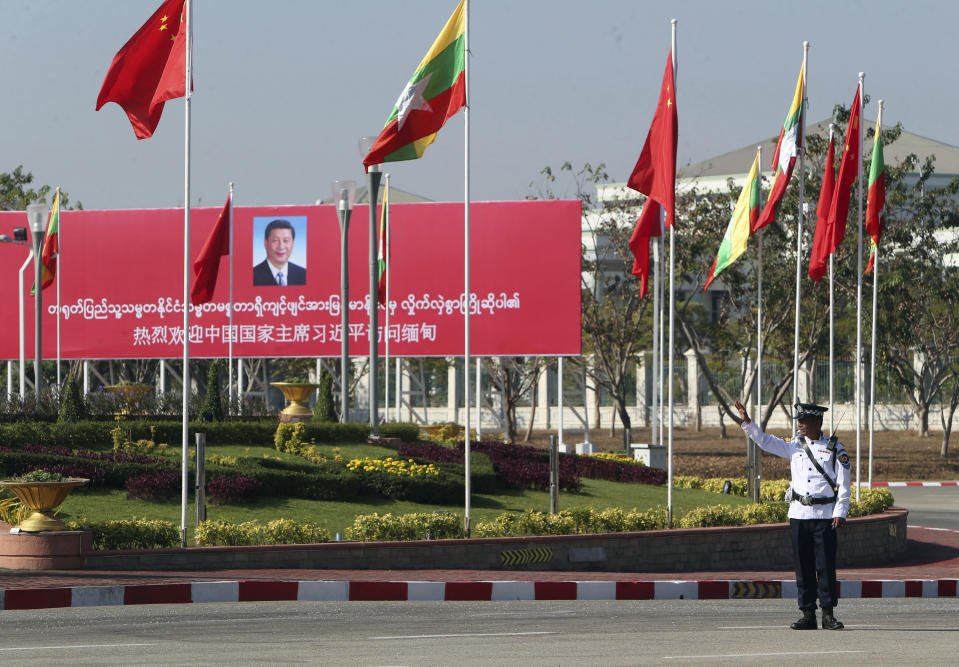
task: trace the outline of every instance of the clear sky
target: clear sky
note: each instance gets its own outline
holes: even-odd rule
[[[473,0],[471,4],[471,187],[473,200],[522,199],[545,165],[605,163],[613,180],[625,180],[642,146],[657,99],[670,39],[670,18],[678,19],[679,163],[694,162],[778,134],[796,84],[804,40],[810,41],[808,88],[810,121],[826,118],[836,103],[850,104],[860,70],[866,72],[867,118],[875,118],[877,99],[885,99],[885,122],[901,121],[911,132],[959,146],[956,27],[959,23],[959,4],[950,0],[874,1],[663,0]],[[378,133],[405,83],[456,5],[455,0],[321,2],[316,0],[195,0],[192,195],[194,205],[221,206],[230,180],[235,183],[237,205],[306,204],[329,196],[334,178],[364,179],[357,141],[361,135]],[[122,110],[112,103],[95,113],[96,96],[113,56],[158,7],[161,0],[0,0],[0,63],[4,97],[0,109],[0,172],[22,165],[41,183],[61,186],[88,208],[145,208],[183,205],[184,102],[169,101],[155,136],[138,142]],[[462,113],[449,122],[421,160],[388,164],[392,184],[435,200],[463,200],[463,124]]]

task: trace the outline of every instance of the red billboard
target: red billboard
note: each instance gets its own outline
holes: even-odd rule
[[[183,355],[183,209],[61,211],[58,306],[56,282],[43,291],[43,355],[55,358],[58,316],[63,359],[177,358]],[[234,207],[233,324],[229,320],[229,258],[223,256],[213,301],[190,308],[190,357],[225,357],[231,337],[236,357],[335,357],[341,353],[340,228],[334,206]],[[581,210],[579,201],[473,202],[470,209],[470,327],[472,355],[576,355],[580,354]],[[391,242],[389,323],[385,328],[385,306],[378,308],[380,352],[388,335],[391,356],[461,356],[464,343],[464,208],[462,203],[409,203],[390,206]],[[356,206],[349,225],[349,338],[351,355],[368,355],[369,208]],[[29,254],[25,247],[0,242],[0,315],[0,359],[19,358],[19,307],[17,273]],[[208,236],[221,208],[191,210],[191,264]],[[34,324],[33,263],[24,272],[24,306],[26,357],[33,358]],[[24,212],[1,212],[0,233],[12,235],[13,227],[27,226]],[[277,276],[274,263],[286,267],[286,275]]]

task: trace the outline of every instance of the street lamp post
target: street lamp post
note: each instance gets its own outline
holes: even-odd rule
[[[42,375],[41,370],[42,356],[41,343],[42,339],[41,332],[42,307],[41,266],[41,257],[44,239],[44,225],[48,209],[45,204],[32,204],[27,206],[27,216],[32,234],[32,243],[34,259],[35,276],[34,285],[35,307],[35,352],[34,373],[35,377],[34,386],[35,394],[39,395],[42,387]]]
[[[369,417],[372,437],[378,437],[378,404],[379,400],[378,381],[378,243],[376,212],[380,182],[382,177],[381,165],[369,165],[368,172],[369,227],[369,262],[370,278],[369,319],[370,323],[369,340],[370,347],[369,358],[370,379],[369,384]],[[359,139],[359,148],[362,156],[366,156],[376,140],[376,136],[366,136]]]
[[[41,341],[42,292],[41,283],[41,264],[40,259],[42,251],[45,231],[44,226],[48,208],[43,204],[32,204],[27,207],[27,215],[32,235],[31,243],[28,243],[27,229],[22,227],[14,228],[14,239],[7,235],[0,235],[0,242],[13,243],[27,247],[31,252],[20,271],[20,333],[21,337],[20,396],[24,395],[23,331],[24,327],[23,288],[23,272],[29,261],[34,260],[35,330],[34,391],[38,394],[41,388],[41,364],[42,360]]]
[[[349,290],[348,267],[348,231],[350,218],[355,197],[356,182],[337,179],[333,185],[333,199],[336,204],[340,228],[341,264],[341,381],[340,385],[341,399],[341,422],[348,421],[349,402],[348,398],[349,356]]]
[[[27,257],[19,270],[18,277],[18,311],[19,317],[18,321],[19,343],[19,395],[22,401],[25,394],[25,345],[24,288],[24,272],[32,260],[33,256],[32,246],[25,242],[27,237],[26,227],[19,227],[14,229],[15,239],[5,234],[0,235],[0,242],[21,245],[28,248],[29,252]]]

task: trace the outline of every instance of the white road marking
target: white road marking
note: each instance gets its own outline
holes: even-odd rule
[[[826,655],[839,654],[864,653],[867,651],[855,650],[840,650],[838,651],[822,651],[792,652],[751,653],[731,654],[692,655],[672,656],[663,656],[663,659],[691,659],[714,658],[760,657],[788,656],[797,655]]]
[[[156,646],[158,643],[130,643],[126,644],[101,644],[79,645],[42,646],[32,647],[20,647],[0,648],[0,651],[18,651],[41,650],[81,649],[88,648],[101,648],[124,647]]]
[[[789,626],[785,625],[769,626],[719,626],[718,629],[723,630],[734,630],[757,629],[781,629]],[[863,625],[845,625],[846,628],[855,628],[878,627],[884,627],[879,625]]]
[[[370,637],[369,640],[389,640],[412,639],[441,638],[489,637],[523,636],[538,635],[545,635],[558,634],[558,632],[546,631],[541,631],[537,632],[515,632],[493,633],[473,633],[451,634],[410,635],[408,636],[384,636]]]

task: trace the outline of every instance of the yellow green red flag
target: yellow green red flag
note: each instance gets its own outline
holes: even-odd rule
[[[758,152],[751,167],[740,195],[704,287],[704,291],[708,288],[711,282],[726,268],[745,252],[751,228],[759,214],[760,194],[759,165],[759,156]]]
[[[461,1],[402,91],[380,134],[363,161],[366,168],[385,162],[418,159],[433,141],[440,128],[466,104],[466,90],[465,69],[466,64],[465,35],[466,23],[465,0]]]

